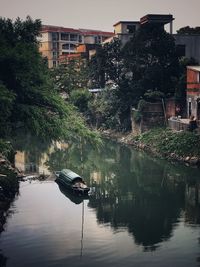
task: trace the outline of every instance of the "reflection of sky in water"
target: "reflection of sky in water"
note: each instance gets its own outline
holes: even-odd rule
[[[182,266],[179,264],[184,262],[183,266],[188,266],[184,263],[195,263],[195,255],[197,255],[199,247],[197,243],[198,241],[199,228],[194,228],[186,227],[183,221],[177,222],[174,230],[173,237],[160,244],[158,250],[144,253],[142,246],[137,246],[132,235],[128,233],[126,228],[113,230],[109,223],[105,224],[98,224],[96,217],[95,210],[88,207],[88,200],[84,200],[84,226],[82,256],[80,261],[81,247],[82,203],[77,205],[72,202],[61,193],[56,183],[52,182],[46,182],[42,183],[36,182],[31,183],[25,182],[21,184],[20,195],[12,208],[15,212],[9,220],[7,226],[7,231],[2,234],[0,242],[0,246],[8,259],[7,266],[23,267],[24,266],[69,266],[87,266],[100,266],[100,264],[106,264],[106,266],[130,266],[134,263],[138,266],[155,266]],[[177,265],[174,265],[176,261]]]
[[[16,164],[29,168],[31,163],[35,163],[38,172],[46,168],[47,173],[67,167],[83,175],[88,185],[93,185],[95,197],[84,201],[84,228],[83,243],[81,243],[82,209],[82,203],[76,204],[61,192],[57,184],[50,180],[42,183],[37,181],[21,183],[20,194],[12,208],[16,212],[8,219],[7,231],[2,234],[0,244],[4,255],[9,258],[7,262],[7,267],[74,266],[142,266],[195,266],[200,255],[198,242],[200,221],[199,170],[188,168],[182,165],[173,165],[166,161],[156,159],[141,152],[137,152],[132,149],[108,141],[98,152],[86,144],[61,147],[56,146],[44,147],[40,150],[41,146],[35,147],[30,144],[30,152],[27,148],[26,160],[23,153],[19,153]],[[80,261],[81,247],[83,256]],[[84,155],[80,156],[80,148]]]

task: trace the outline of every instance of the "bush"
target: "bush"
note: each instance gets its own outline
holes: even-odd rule
[[[192,132],[174,132],[169,129],[158,128],[151,130],[141,135],[139,138],[140,141],[148,145],[149,143],[154,148],[160,153],[164,155],[174,153],[178,156],[182,157],[189,156],[193,156],[200,157],[200,135]]]

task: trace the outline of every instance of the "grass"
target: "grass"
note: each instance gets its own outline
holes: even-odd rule
[[[175,153],[177,156],[184,157],[188,156],[193,157],[200,157],[200,135],[193,132],[175,132],[170,129],[156,128],[144,133],[138,137],[137,136],[137,140],[154,149],[159,153],[163,155],[169,155],[173,153]]]

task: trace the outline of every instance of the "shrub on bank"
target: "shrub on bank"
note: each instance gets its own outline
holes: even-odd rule
[[[174,153],[176,155],[180,157],[200,157],[200,135],[194,132],[186,132],[182,131],[178,132],[175,132],[170,129],[156,128],[144,133],[138,137],[137,136],[137,140],[146,145],[152,148],[162,155],[170,155]]]

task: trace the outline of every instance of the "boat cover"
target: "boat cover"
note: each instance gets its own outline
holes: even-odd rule
[[[82,179],[79,175],[72,171],[68,169],[64,169],[61,171],[62,175],[66,176],[66,178],[72,181],[76,180],[77,179],[83,180]]]

